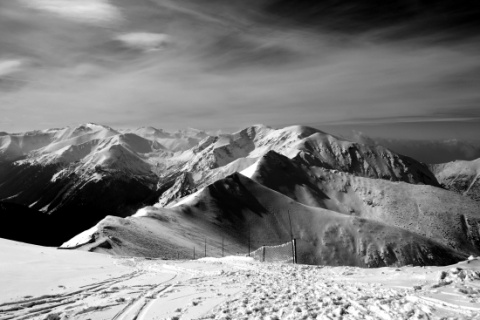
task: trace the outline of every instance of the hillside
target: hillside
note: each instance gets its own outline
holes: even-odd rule
[[[478,252],[478,249],[455,250],[439,242],[398,227],[390,226],[381,222],[303,205],[238,173],[218,181],[189,197],[176,206],[169,208],[148,207],[141,210],[133,217],[124,219],[112,217],[108,217],[91,230],[85,232],[66,243],[62,247],[79,248],[90,251],[111,253],[117,255],[149,256],[156,257],[175,257],[180,251],[181,255],[190,255],[192,247],[202,248],[204,239],[208,238],[210,254],[220,254],[222,237],[233,251],[247,252],[248,236],[253,248],[266,244],[274,245],[288,242],[290,238],[288,213],[290,211],[294,235],[298,240],[298,255],[300,263],[312,264],[345,265],[376,267],[388,265],[443,265],[464,259],[467,253]]]
[[[392,182],[379,179],[364,178],[335,170],[331,170],[320,167],[313,167],[299,158],[291,160],[271,151],[256,164],[242,172],[254,180],[295,200],[306,205],[324,208],[345,214],[373,220],[404,229],[437,241],[459,250],[471,250],[475,251],[480,249],[480,236],[478,232],[480,223],[480,204],[457,194],[436,187],[425,185],[414,185],[401,182]]]

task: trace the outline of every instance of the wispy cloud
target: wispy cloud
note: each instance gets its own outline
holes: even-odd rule
[[[167,45],[168,45],[171,40],[169,36],[165,34],[154,33],[142,32],[133,32],[119,35],[114,38],[119,41],[128,47],[132,48],[146,51],[157,50],[161,49]]]
[[[122,19],[121,11],[107,0],[67,0],[69,1],[61,0],[19,0],[27,7],[52,13],[64,18],[73,20],[77,22],[88,23],[103,25],[114,23]]]
[[[458,160],[473,160],[480,157],[480,148],[476,142],[468,141],[462,141],[455,139],[448,139],[444,140],[438,139],[434,140],[414,139],[416,140],[406,139],[392,139],[377,137],[373,138],[359,131],[354,131],[346,138],[362,143],[370,145],[381,145],[402,154],[412,157],[425,163],[443,163]]]
[[[22,61],[20,60],[0,60],[0,78],[11,74],[16,72],[20,70],[22,66]]]

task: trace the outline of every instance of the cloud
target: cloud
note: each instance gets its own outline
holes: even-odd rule
[[[157,50],[161,49],[167,45],[171,41],[169,36],[165,34],[154,33],[144,32],[134,32],[132,33],[122,34],[115,37],[115,39],[121,42],[128,47],[132,48],[146,51]]]
[[[472,160],[480,158],[480,149],[477,142],[473,141],[461,141],[457,139],[436,140],[410,139],[392,139],[377,137],[371,137],[360,131],[353,131],[346,138],[360,143],[373,146],[380,145],[423,162],[432,164],[449,162],[456,160]]]
[[[216,0],[202,6],[181,1],[165,6],[162,1],[111,2],[120,7],[112,11],[122,15],[123,23],[106,29],[38,15],[33,20],[19,14],[0,20],[0,56],[23,57],[33,62],[27,73],[31,82],[16,91],[0,96],[1,112],[12,119],[8,130],[21,130],[91,121],[117,126],[133,126],[152,125],[169,129],[192,127],[233,130],[256,122],[275,126],[286,124],[375,124],[473,121],[480,117],[478,84],[480,80],[479,47],[473,42],[436,43],[428,37],[395,41],[379,39],[372,32],[353,36],[316,29],[312,30],[273,23],[267,19],[255,19],[230,5],[220,6]],[[45,10],[68,17],[79,16],[75,4],[69,9],[63,8],[67,1],[23,1],[47,5]],[[87,14],[80,19],[90,19],[97,14],[102,17],[102,5],[112,6],[109,2],[85,0]],[[4,17],[6,4],[0,4],[0,18]],[[396,131],[400,137],[411,133],[407,129]],[[414,128],[416,135],[422,134],[420,125]],[[388,132],[387,124],[382,130]],[[108,18],[97,18],[101,22]],[[164,50],[151,50],[160,47]]]
[[[6,76],[16,72],[20,70],[23,64],[21,60],[0,60],[0,78],[4,76]]]
[[[100,25],[107,25],[121,20],[122,16],[121,11],[107,0],[38,0],[19,0],[26,6],[35,9],[55,14],[64,18],[79,22]]]

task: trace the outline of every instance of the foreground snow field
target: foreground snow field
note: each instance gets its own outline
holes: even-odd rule
[[[446,267],[414,267],[365,269],[349,267],[333,267],[260,263],[245,257],[205,258],[193,261],[171,261],[141,258],[115,257],[78,251],[68,251],[28,245],[0,239],[0,319],[92,319],[144,320],[151,319],[480,319],[480,260],[475,259]]]

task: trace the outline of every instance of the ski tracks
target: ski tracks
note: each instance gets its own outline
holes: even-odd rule
[[[147,291],[140,295],[135,299],[131,300],[123,309],[112,318],[112,320],[142,320],[144,316],[148,311],[149,307],[155,299],[157,299],[162,293],[167,291],[172,288],[173,284],[166,284],[172,281],[176,278],[178,274],[174,272],[174,275],[169,279],[157,285],[152,289]]]
[[[139,271],[135,271],[121,276],[110,278],[100,282],[97,282],[82,286],[78,289],[70,292],[29,298],[0,304],[0,320],[8,320],[12,319],[16,320],[31,319],[50,313],[65,306],[74,304],[81,305],[81,301],[98,293],[118,284],[139,276],[143,272]]]

